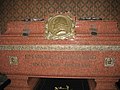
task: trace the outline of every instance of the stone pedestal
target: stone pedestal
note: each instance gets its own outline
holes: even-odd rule
[[[38,80],[38,78],[28,78],[27,76],[23,76],[17,75],[18,76],[12,75],[7,77],[10,79],[11,79],[11,83],[7,88],[6,86],[5,90],[33,90],[33,89],[36,84]]]
[[[6,88],[4,89],[7,90],[34,90],[34,88],[37,83],[39,79],[40,78],[28,78],[28,76],[16,76],[12,75],[14,76],[9,76],[9,77],[11,80],[11,84]],[[95,78],[95,80],[93,79],[89,79],[88,81],[90,88],[90,90],[117,90],[117,88],[115,84],[117,82],[118,82],[119,79],[117,78],[113,78],[101,77],[97,77],[99,78]]]
[[[103,78],[97,78],[95,79],[96,83],[96,85],[95,90],[117,90],[117,88],[115,84],[118,80],[119,79],[113,78],[101,77]]]

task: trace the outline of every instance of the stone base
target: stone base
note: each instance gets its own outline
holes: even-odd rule
[[[28,76],[20,76],[16,75],[18,76],[14,75],[8,76],[9,79],[11,79],[11,83],[7,88],[6,86],[5,90],[33,90],[33,89],[37,83],[39,79],[37,78],[28,78]]]
[[[91,90],[118,90],[117,85],[116,87],[116,82],[118,82],[119,78],[114,78],[102,77],[98,77],[94,79],[89,79],[88,81],[90,89]]]
[[[10,79],[11,79],[11,84],[6,88],[4,89],[7,90],[34,90],[35,85],[36,85],[39,80],[39,78],[35,78],[26,76],[12,75],[7,77]],[[89,79],[88,77],[88,81],[90,89],[91,90],[117,90],[117,88],[115,84],[117,81],[118,83],[119,78],[116,78],[112,77],[114,78],[110,77],[112,78],[106,77],[95,77],[95,79]]]
[[[116,84],[116,81],[117,83],[119,79],[113,78],[101,77],[102,78],[97,78],[95,79],[96,83],[96,85],[95,90],[117,90],[117,88],[115,84]]]

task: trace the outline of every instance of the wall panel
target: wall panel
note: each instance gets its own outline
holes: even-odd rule
[[[25,18],[43,18],[47,15],[51,13],[58,12],[62,12],[69,11],[74,15],[78,17],[76,18],[85,17],[100,17],[104,19],[105,20],[114,20],[118,21],[119,29],[120,27],[120,0],[0,0],[0,29],[3,33],[6,29],[6,23],[11,20],[21,20]]]

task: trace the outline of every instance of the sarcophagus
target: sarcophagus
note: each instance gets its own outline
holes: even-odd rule
[[[115,84],[120,78],[120,32],[117,27],[117,22],[113,21],[95,20],[78,20],[68,14],[55,14],[44,20],[39,20],[33,19],[22,21],[12,21],[8,22],[7,27],[7,31],[2,35],[0,35],[0,72],[6,74],[12,81],[11,85],[5,89],[12,90],[28,90],[33,89],[34,85],[38,78],[75,78],[94,79],[96,83],[96,86],[92,86],[92,81],[90,84],[92,90],[117,90]]]

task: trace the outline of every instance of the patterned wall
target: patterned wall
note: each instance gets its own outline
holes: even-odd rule
[[[120,0],[0,0],[0,29],[3,33],[6,29],[6,23],[11,20],[20,20],[26,18],[40,18],[44,17],[50,13],[58,12],[62,12],[69,11],[78,18],[83,17],[100,17],[104,19],[105,20],[117,20],[119,24],[119,28],[120,26]]]

